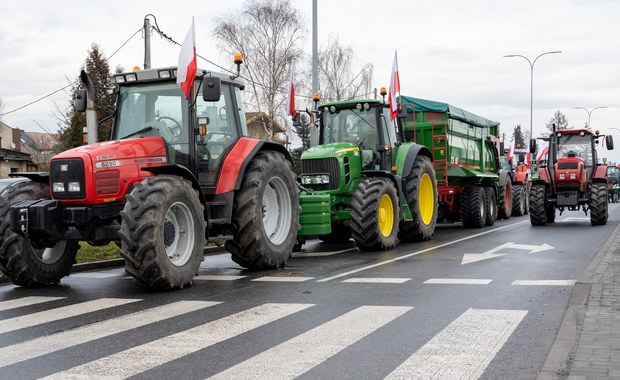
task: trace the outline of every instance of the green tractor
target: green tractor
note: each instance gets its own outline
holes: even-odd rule
[[[325,242],[335,243],[346,242],[353,238],[358,248],[363,251],[387,250],[395,246],[399,241],[421,241],[430,239],[435,230],[438,206],[437,186],[431,151],[426,147],[415,143],[405,142],[401,116],[390,121],[388,105],[383,100],[370,99],[333,102],[318,106],[319,145],[306,150],[301,157],[300,229],[298,233],[298,248],[310,237],[316,237]]]

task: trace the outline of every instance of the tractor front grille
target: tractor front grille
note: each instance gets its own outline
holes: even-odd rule
[[[307,185],[314,190],[333,190],[340,187],[340,179],[338,161],[336,158],[326,158],[324,159],[309,159],[301,160],[302,166],[302,174],[328,174],[330,178],[330,182],[326,184]]]

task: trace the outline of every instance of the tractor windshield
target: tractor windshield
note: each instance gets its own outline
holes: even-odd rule
[[[321,119],[323,130],[322,139],[322,143],[326,144],[338,142],[350,142],[360,145],[362,149],[374,150],[377,143],[377,115],[375,107],[368,110],[342,109],[331,112],[326,108],[323,110]]]
[[[581,158],[586,166],[591,166],[593,163],[591,135],[563,135],[558,138],[558,158],[575,157]]]

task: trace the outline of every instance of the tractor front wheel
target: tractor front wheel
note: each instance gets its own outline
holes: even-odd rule
[[[530,200],[530,210],[529,208],[531,225],[534,226],[541,226],[547,224],[547,217],[546,196],[546,186],[539,184],[537,185],[532,185],[529,196]],[[554,213],[555,215],[555,209],[553,209]]]
[[[296,184],[291,163],[280,153],[273,151],[261,151],[254,156],[248,165],[240,189],[235,195],[232,220],[233,239],[227,241],[225,247],[232,255],[232,260],[243,267],[254,270],[270,269],[284,266],[297,243],[297,232],[299,228],[299,191]]]
[[[205,235],[205,222],[203,214],[203,206],[200,202],[197,190],[192,187],[191,182],[178,176],[166,175],[150,177],[136,184],[131,194],[127,194],[125,208],[120,214],[122,221],[120,230],[121,246],[121,255],[125,261],[125,270],[135,278],[139,284],[152,289],[161,290],[179,288],[189,285],[196,274],[204,257]]]
[[[608,218],[608,204],[607,200],[608,196],[608,191],[607,187],[605,183],[592,183],[591,188],[591,192],[589,202],[591,225],[606,225]]]
[[[507,175],[505,179],[505,183],[502,185],[500,185],[498,197],[499,201],[498,218],[501,219],[509,219],[512,213],[512,204],[513,200],[512,191],[512,182],[511,177]]]
[[[58,241],[53,247],[39,248],[33,247],[30,240],[13,232],[10,227],[9,205],[20,201],[42,199],[49,199],[49,187],[46,183],[30,182],[23,182],[10,187],[6,199],[0,196],[0,272],[15,284],[26,287],[44,286],[59,283],[61,279],[69,274],[80,244],[76,241]]]
[[[521,184],[517,184],[512,187],[513,196],[512,207],[512,216],[521,216],[525,214],[526,200],[525,188]]]
[[[358,248],[363,251],[380,250],[392,249],[397,243],[397,238],[400,212],[396,187],[388,178],[365,178],[359,184],[354,192],[351,206],[352,234]]]

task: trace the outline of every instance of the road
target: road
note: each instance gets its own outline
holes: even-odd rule
[[[542,367],[568,305],[574,283],[579,279],[620,221],[620,204],[610,204],[610,220],[606,226],[592,227],[583,213],[567,212],[552,225],[533,228],[527,216],[497,222],[494,226],[478,230],[464,229],[458,224],[439,226],[431,242],[403,244],[390,251],[361,253],[351,245],[336,247],[313,241],[291,259],[285,269],[261,272],[243,271],[224,254],[207,256],[191,288],[158,294],[138,287],[120,268],[74,273],[58,286],[38,289],[24,289],[8,284],[0,286],[0,378],[59,378],[209,379],[281,379],[298,377],[302,379],[461,378],[501,379],[534,379]]]

